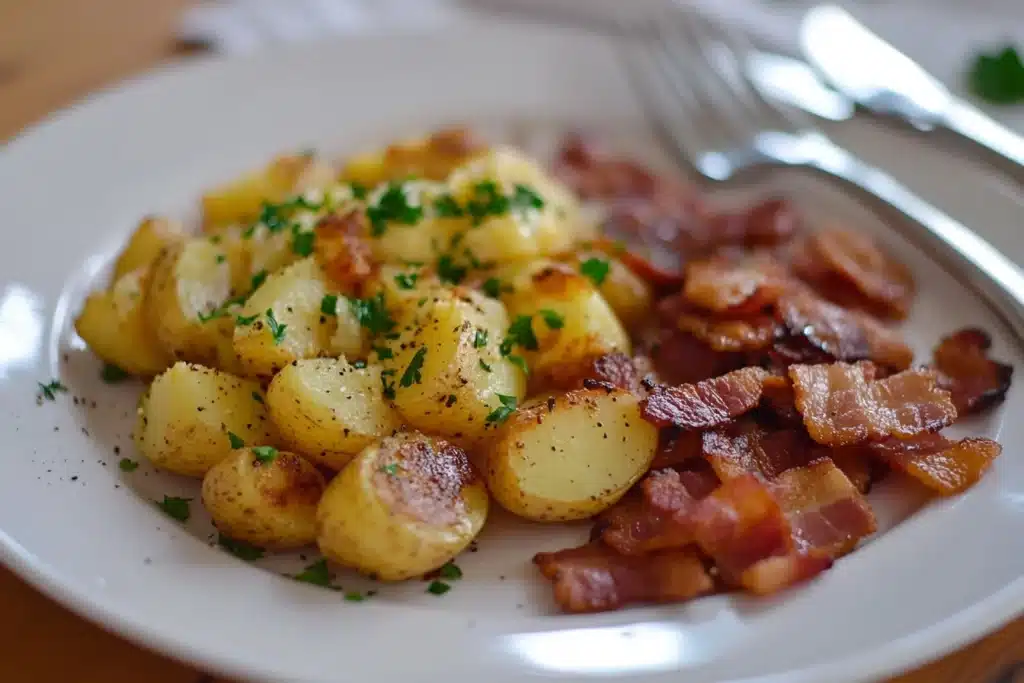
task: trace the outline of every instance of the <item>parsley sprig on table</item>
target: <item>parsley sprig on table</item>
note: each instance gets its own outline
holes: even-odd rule
[[[975,57],[968,74],[968,84],[972,92],[983,100],[995,104],[1013,104],[1024,102],[1024,60],[1013,46],[1008,46],[992,54],[980,54]]]

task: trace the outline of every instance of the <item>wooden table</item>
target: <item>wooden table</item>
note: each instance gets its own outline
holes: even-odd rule
[[[136,73],[181,52],[173,38],[175,21],[190,0],[0,0],[0,141],[5,141],[48,113],[69,104],[90,91]],[[214,679],[191,668],[136,647],[80,619],[33,590],[7,571],[0,569],[0,680],[16,683],[211,683]],[[1006,672],[1016,661],[1024,661],[1024,617],[994,635],[947,658],[890,682],[896,683],[1024,683],[1024,672],[1014,677]]]

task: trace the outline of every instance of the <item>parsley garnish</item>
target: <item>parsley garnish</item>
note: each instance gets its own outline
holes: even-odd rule
[[[514,210],[523,211],[530,209],[535,209],[539,210],[543,208],[545,204],[543,199],[530,188],[521,184],[515,184],[514,193],[511,199],[511,205]]]
[[[264,399],[260,393],[256,391],[252,391],[252,398],[257,402],[261,404],[264,404]]]
[[[179,522],[186,522],[190,516],[189,504],[192,498],[171,497],[165,495],[162,502],[156,502],[157,506],[169,516]]]
[[[321,559],[309,565],[300,573],[294,576],[294,580],[302,582],[324,587],[328,587],[331,581],[326,559]]]
[[[418,274],[414,273],[408,274],[401,273],[394,276],[394,280],[400,289],[407,290],[413,289],[418,278]]]
[[[1011,45],[994,54],[980,54],[975,58],[968,75],[969,88],[978,96],[988,102],[996,104],[1013,104],[1024,101],[1024,62],[1018,52]]]
[[[436,214],[440,217],[460,217],[465,214],[451,194],[443,194],[435,199],[433,204]]]
[[[473,344],[474,348],[482,348],[486,346],[488,339],[488,331],[483,329],[477,328],[475,332]]]
[[[272,309],[268,308],[265,313],[270,331],[275,345],[279,345],[284,339],[287,327],[287,324],[280,324],[275,317]]]
[[[457,580],[463,578],[463,572],[457,565],[450,561],[439,569],[439,574],[440,578],[448,580]]]
[[[261,286],[266,280],[268,275],[266,270],[264,269],[253,275],[251,279],[251,290],[255,290]]]
[[[251,316],[242,316],[240,315],[236,316],[235,322],[236,326],[244,326],[253,324],[259,317],[259,313]]]
[[[351,363],[352,367],[356,369],[366,369],[367,365],[366,361],[362,360],[356,360]]]
[[[467,267],[456,265],[450,255],[443,255],[439,257],[437,265],[437,273],[442,282],[447,282],[458,285],[465,277],[467,272]]]
[[[272,463],[278,455],[278,451],[276,448],[269,446],[260,446],[251,448],[252,453],[260,463],[267,464]]]
[[[362,200],[366,198],[368,190],[365,186],[357,182],[353,182],[349,184],[354,198],[358,200]]]
[[[316,237],[315,232],[309,231],[304,232],[296,232],[293,237],[292,244],[292,248],[293,252],[301,256],[308,256],[313,253],[315,240]]]
[[[200,322],[204,323],[209,321],[215,319],[227,316],[228,314],[226,309],[230,302],[225,302],[225,304],[214,308],[207,313],[199,312],[197,317]]]
[[[513,347],[517,345],[521,346],[525,349],[535,351],[539,349],[539,344],[532,328],[532,320],[531,316],[519,315],[512,323],[507,331],[505,339],[501,342],[500,349],[502,355],[509,355]]]
[[[263,557],[265,552],[263,549],[245,542],[234,540],[220,533],[218,539],[218,545],[225,550],[236,557],[244,561],[252,561],[257,560]]]
[[[217,264],[221,264],[225,262],[227,257],[223,254],[217,254],[215,258],[215,263]]]
[[[321,312],[326,315],[337,315],[337,306],[338,296],[333,294],[326,294],[322,299],[320,307]]]
[[[389,382],[388,377],[393,376],[396,371],[388,369],[381,372],[381,379],[383,395],[386,399],[394,400],[396,396],[394,382]]]
[[[349,591],[344,594],[344,600],[348,602],[361,602],[367,599],[365,595],[358,592]]]
[[[393,476],[397,475],[398,469],[398,465],[393,463],[392,464],[384,465],[379,468],[379,471],[389,475]]]
[[[377,355],[379,359],[384,360],[393,358],[393,353],[391,349],[387,347],[380,347],[374,346],[373,350]]]
[[[482,369],[487,372],[492,372],[491,366],[486,363],[483,359],[479,359],[479,364]]]
[[[474,226],[480,225],[486,217],[502,215],[508,212],[510,205],[510,200],[502,194],[494,181],[487,180],[476,183],[473,188],[473,197],[466,203],[466,211],[471,218]]]
[[[564,317],[550,309],[541,309],[539,312],[542,318],[548,327],[553,330],[560,329],[564,326]]]
[[[449,394],[445,402],[445,407],[449,408],[453,406],[457,402],[457,398],[455,394]]]
[[[421,371],[427,350],[425,347],[421,347],[414,355],[399,381],[400,387],[407,388],[416,383],[420,383],[422,379],[421,375]]]
[[[56,401],[56,393],[67,393],[68,389],[58,380],[52,380],[47,384],[37,383],[40,391],[39,399],[46,398],[44,399],[51,401]]]
[[[120,382],[130,377],[129,373],[117,366],[109,363],[105,363],[101,371],[101,379],[105,382],[111,384]]]
[[[386,191],[381,195],[376,204],[368,207],[366,212],[371,224],[371,234],[376,237],[383,235],[387,228],[387,223],[391,222],[409,225],[417,223],[423,217],[423,210],[421,206],[413,206],[408,203],[408,199],[401,184],[397,183],[391,183]]]
[[[507,360],[515,365],[521,369],[524,373],[529,374],[529,369],[525,359],[521,356],[517,355],[507,355]]]
[[[490,277],[482,284],[482,291],[488,296],[495,299],[499,298],[502,290],[502,283],[496,278]]]
[[[136,470],[139,466],[138,462],[132,460],[128,458],[122,458],[119,463],[119,469],[124,472],[132,472]]]
[[[451,589],[450,585],[442,581],[434,580],[427,586],[427,592],[436,596],[442,595],[446,593]]]
[[[501,404],[501,405],[490,413],[486,418],[486,422],[489,424],[495,423],[500,424],[509,418],[516,408],[517,404],[517,400],[515,396],[511,396],[496,394]]]
[[[583,261],[580,265],[580,272],[591,280],[596,286],[600,286],[607,277],[610,267],[609,261],[594,257]]]
[[[373,335],[390,332],[394,328],[396,323],[390,316],[385,306],[383,293],[379,292],[374,297],[363,299],[349,299],[349,304],[353,314],[362,327],[366,328]]]
[[[240,449],[245,447],[244,441],[234,433],[229,431],[228,436],[231,449]]]

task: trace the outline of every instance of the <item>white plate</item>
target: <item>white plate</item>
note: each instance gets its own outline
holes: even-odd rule
[[[0,460],[0,557],[15,571],[73,609],[133,639],[209,668],[276,683],[363,680],[385,683],[428,681],[512,683],[540,673],[577,681],[603,675],[622,681],[863,681],[920,663],[1002,624],[1024,608],[1024,470],[1022,421],[1003,419],[1024,409],[1024,395],[1016,384],[1003,407],[969,429],[1000,439],[1008,448],[984,482],[962,497],[930,504],[805,587],[765,600],[718,596],[679,606],[637,608],[595,616],[555,615],[547,587],[528,562],[531,554],[576,541],[586,529],[518,524],[497,515],[474,552],[459,560],[467,576],[442,598],[427,595],[421,582],[389,587],[362,604],[345,603],[338,594],[280,578],[288,562],[252,568],[208,545],[209,524],[196,503],[187,529],[162,515],[149,501],[163,494],[196,495],[196,484],[143,468],[129,475],[117,471],[119,457],[131,454],[130,427],[138,386],[107,387],[98,380],[98,365],[69,328],[74,313],[138,218],[150,211],[182,212],[203,189],[279,152],[311,145],[347,152],[444,122],[542,120],[603,127],[640,154],[644,142],[631,133],[640,120],[612,51],[594,39],[566,33],[483,26],[437,35],[384,36],[165,70],[64,113],[9,145],[0,158],[0,205],[7,237],[0,258],[0,433],[5,434],[5,454]],[[997,355],[1021,367],[1021,350],[982,306],[945,274],[842,197],[793,177],[777,180],[817,217],[850,220],[877,232],[912,265],[923,290],[907,333],[921,353],[942,333],[971,322],[995,332]],[[1016,205],[996,196],[980,202],[985,179],[968,173],[949,174],[938,155],[854,130],[865,152],[913,174],[914,183],[950,200],[951,188],[975,199],[959,208],[984,210],[971,218],[1011,253],[1024,254],[1024,238],[1012,229]],[[907,516],[917,504],[884,487],[872,497],[891,524]],[[59,376],[72,392],[37,407],[36,384]],[[342,573],[337,582],[349,588],[366,585]]]

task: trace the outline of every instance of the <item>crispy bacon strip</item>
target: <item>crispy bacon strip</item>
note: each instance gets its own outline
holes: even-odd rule
[[[581,388],[586,384],[593,383],[621,388],[631,391],[639,390],[641,377],[632,359],[623,353],[616,352],[593,357],[584,358],[580,361],[557,368],[546,376],[546,388],[569,390]]]
[[[717,244],[736,244],[751,247],[780,245],[794,236],[800,229],[802,222],[798,213],[793,205],[785,199],[777,198],[770,198],[759,202],[742,212],[718,214],[710,217],[710,233],[715,236]]]
[[[659,375],[666,383],[674,385],[691,384],[723,375],[740,367],[745,363],[742,354],[717,352],[693,336],[676,329],[667,328],[659,330],[645,344],[649,349],[649,355]]]
[[[596,612],[616,609],[630,603],[645,602],[663,603],[683,601],[713,591],[714,583],[697,554],[691,549],[676,549],[657,552],[642,556],[622,556],[598,541],[581,547],[552,553],[538,553],[533,560],[544,576],[553,582],[555,600],[562,610],[571,613]]]
[[[986,438],[967,438],[954,442],[939,434],[922,434],[908,440],[891,439],[881,443],[872,445],[872,449],[894,468],[909,475],[940,495],[947,496],[961,493],[978,482],[1002,450],[1001,444]]]
[[[809,439],[803,429],[767,430],[748,418],[722,428],[703,432],[703,453],[720,479],[725,480],[752,474],[762,480],[773,480],[787,470],[805,466],[816,458],[827,457],[827,453]]]
[[[792,384],[787,375],[771,375],[765,381],[763,385],[760,413],[761,417],[782,426],[802,426],[802,418],[796,408],[795,395]]]
[[[871,380],[862,365],[837,363],[829,365],[793,365],[789,371],[795,389],[796,403],[810,436],[819,443],[836,447],[881,440],[891,436],[906,439],[922,433],[936,431],[952,423],[956,417],[956,411],[948,392],[937,387],[935,372],[927,370],[910,370],[879,380]]]
[[[798,552],[793,552],[786,555],[767,558],[756,563],[743,572],[740,578],[740,584],[751,592],[757,595],[768,595],[813,578],[833,565],[833,558],[822,555],[811,555]]]
[[[721,425],[756,407],[761,397],[763,383],[768,373],[760,368],[748,367],[711,379],[692,384],[670,387],[657,387],[641,404],[642,417],[658,427],[673,426],[688,429],[708,429]]]
[[[735,352],[754,351],[770,347],[776,335],[776,323],[773,317],[760,316],[743,319],[718,319],[710,316],[682,313],[676,321],[680,330],[688,333],[708,345],[715,352]]]
[[[757,254],[734,263],[719,256],[688,263],[686,267],[684,288],[682,294],[689,304],[705,311],[728,318],[744,317],[761,313],[785,291],[787,274],[784,268],[767,254]]]
[[[702,432],[681,430],[677,428],[671,427],[660,430],[659,439],[659,447],[651,466],[651,471],[679,465],[699,459],[702,454]]]
[[[975,328],[966,328],[958,331],[943,339],[934,351],[934,364],[939,373],[939,385],[949,391],[960,417],[982,411],[1004,399],[1012,381],[1013,367],[990,359],[987,354],[991,346],[991,338],[985,331]]]

